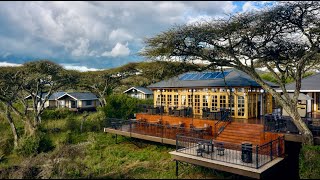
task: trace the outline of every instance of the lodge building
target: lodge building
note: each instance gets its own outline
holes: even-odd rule
[[[275,104],[271,95],[263,90],[261,86],[248,75],[241,71],[234,69],[227,69],[222,72],[221,71],[209,72],[191,72],[185,73],[167,80],[160,81],[147,87],[152,90],[154,95],[154,106],[164,106],[164,112],[168,112],[172,108],[181,108],[188,107],[192,108],[192,111],[195,116],[201,116],[206,108],[211,111],[215,111],[223,109],[230,109],[232,118],[242,118],[246,119],[258,117],[265,114],[272,113],[272,109]],[[277,85],[266,81],[271,87],[278,87]]]

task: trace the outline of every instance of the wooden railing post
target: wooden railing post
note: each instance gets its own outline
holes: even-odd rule
[[[259,167],[259,160],[258,155],[259,149],[258,151],[259,147],[260,146],[256,145],[256,169],[260,168]]]
[[[270,143],[270,158],[272,161],[272,154],[273,156],[272,149],[272,140]]]

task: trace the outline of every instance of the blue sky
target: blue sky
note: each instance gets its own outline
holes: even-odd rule
[[[48,59],[60,64],[69,69],[77,69],[81,71],[110,68],[115,67],[131,62],[144,61],[145,59],[136,54],[144,47],[143,40],[144,38],[153,36],[168,29],[174,25],[179,24],[191,23],[203,19],[220,18],[230,14],[258,9],[273,4],[269,1],[165,1],[154,1],[118,2],[114,1],[100,2],[73,2],[69,1],[51,2],[9,2],[0,2],[0,66],[11,65],[17,65],[29,61],[41,59]]]

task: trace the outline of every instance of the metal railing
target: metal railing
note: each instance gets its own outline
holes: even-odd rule
[[[143,119],[139,120],[134,119],[136,120],[129,119],[131,120],[126,120],[115,118],[107,118],[105,122],[105,127],[107,128],[111,128],[117,130],[144,135],[154,136],[155,137],[166,138],[175,140],[177,134],[184,134],[193,137],[197,137],[204,138],[202,137],[207,136],[209,137],[207,132],[202,132],[192,131],[192,129],[187,129],[184,124],[177,125],[163,124],[160,120],[157,122],[147,122],[147,121]]]
[[[292,121],[292,118],[288,116],[283,116],[276,114],[268,114],[264,115],[264,131],[267,132],[280,132],[298,134],[299,132],[299,130],[298,129]]]
[[[188,117],[199,118],[209,120],[222,120],[223,118],[223,114],[225,113],[226,109],[224,108],[223,108],[212,110],[210,108],[201,106],[197,107],[187,106],[172,106],[162,105],[164,106],[157,105],[153,105],[139,104],[138,106],[138,110],[142,113],[156,115],[166,115],[180,117]]]
[[[177,135],[176,140],[176,151],[182,153],[203,158],[208,159],[235,164],[239,165],[258,169],[269,162],[278,157],[282,157],[284,153],[284,137],[279,137],[279,138],[262,145],[242,144],[237,144],[212,140],[208,140],[181,135]]]
[[[230,111],[224,110],[225,111],[221,111],[221,119],[217,121],[214,125],[214,138],[216,139],[221,132],[225,129],[227,125],[231,122]]]

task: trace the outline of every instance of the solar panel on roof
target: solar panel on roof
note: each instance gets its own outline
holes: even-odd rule
[[[209,77],[206,78],[208,79],[213,79],[221,72],[212,72]]]
[[[189,80],[199,80],[199,79],[202,75],[202,73],[196,73],[195,77],[194,75],[192,79]]]
[[[184,80],[191,80],[196,76],[198,75],[194,73],[193,73]]]
[[[184,74],[183,76],[178,79],[183,80],[185,80],[186,77],[190,75],[188,74]]]
[[[202,73],[188,73],[184,75],[179,79],[182,80],[202,80],[217,79],[222,78],[228,75],[230,73],[228,72],[204,72]]]
[[[218,78],[222,78],[226,77],[229,73],[230,72],[222,72],[215,77],[217,79]]]
[[[191,75],[192,77],[193,73],[188,73],[186,74],[179,79],[181,80],[187,80]]]
[[[210,75],[212,73],[203,73],[203,74],[199,79],[199,80],[203,80],[207,79]]]

